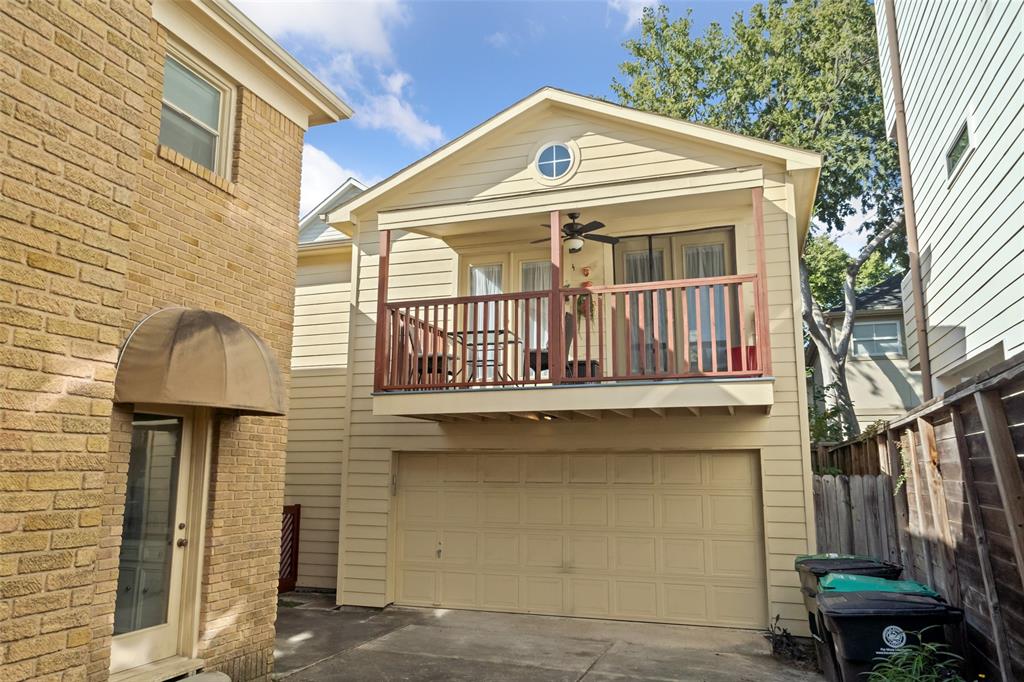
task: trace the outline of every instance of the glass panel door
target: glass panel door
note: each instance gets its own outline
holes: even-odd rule
[[[723,284],[686,289],[691,367],[697,368],[698,352],[704,371],[709,371],[713,368],[712,357],[712,347],[717,348],[716,357],[719,370],[727,367],[726,328],[729,323],[725,318],[725,304],[726,288]],[[725,244],[720,243],[684,246],[684,278],[691,279],[726,276],[726,263]],[[713,330],[711,323],[712,304],[714,309],[715,326]],[[697,300],[699,296],[700,307],[698,321]],[[697,328],[700,323],[699,346]]]
[[[628,294],[630,314],[629,326],[630,340],[630,374],[653,374],[667,370],[667,299],[665,290],[660,291],[634,292]],[[649,249],[624,253],[625,283],[630,284],[665,281],[665,253],[663,249]],[[657,306],[657,322],[655,318],[655,306]]]
[[[480,302],[472,306],[472,335],[468,342],[472,348],[471,355],[474,359],[474,376],[492,380],[495,375],[495,365],[497,346],[499,342],[498,335],[505,333],[501,328],[502,323],[497,319],[501,309],[497,302]],[[470,296],[487,296],[503,293],[503,267],[501,263],[481,265],[470,265]]]
[[[132,441],[129,459],[115,610],[111,672],[128,669],[177,654],[182,569],[184,558],[183,545],[176,540],[185,529],[187,485],[181,482],[188,480],[188,437],[185,417],[151,414],[134,414]]]

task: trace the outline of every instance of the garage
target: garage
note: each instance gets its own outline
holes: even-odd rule
[[[768,621],[758,459],[755,452],[712,452],[602,453],[406,453],[397,456],[394,568],[395,600],[397,604],[739,627],[764,627]]]

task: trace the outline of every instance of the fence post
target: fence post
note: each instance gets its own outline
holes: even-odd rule
[[[1003,682],[1009,682],[1012,678],[1012,663],[1009,656],[1009,647],[993,571],[984,522],[981,512],[962,419],[959,411],[955,406],[950,410],[956,441],[956,447],[962,471],[963,489],[972,525],[986,600],[990,618],[994,644]]]
[[[919,453],[917,445],[917,435],[912,428],[906,428],[905,433],[907,440],[906,450],[909,454],[909,471],[908,482],[913,485],[916,523],[918,534],[921,539],[925,565],[925,573],[927,581],[931,586],[935,584],[934,566],[932,562],[931,543],[930,533],[926,531],[924,522],[921,486],[921,478],[918,466]]]
[[[975,394],[976,403],[993,464],[996,480],[1008,525],[1019,577],[1024,586],[1024,484],[1011,438],[1005,413],[999,391],[982,391]]]
[[[949,601],[955,606],[961,606],[961,593],[953,540],[950,527],[945,493],[943,487],[941,474],[938,464],[939,454],[932,423],[923,418],[918,418],[917,423],[922,449],[922,464],[925,469],[932,512],[933,525],[938,539],[942,546],[939,558],[942,565]]]
[[[885,434],[886,442],[886,449],[894,488],[892,498],[897,538],[897,547],[901,562],[905,569],[911,569],[913,565],[913,547],[909,532],[909,504],[906,484],[901,485],[899,492],[895,490],[896,480],[902,475],[902,457],[894,439],[892,430],[887,429]],[[902,439],[898,442],[902,444]]]

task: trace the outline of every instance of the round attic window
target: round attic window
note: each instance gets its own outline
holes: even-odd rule
[[[536,161],[537,170],[541,177],[552,180],[565,176],[571,169],[573,165],[573,153],[568,145],[561,143],[555,143],[544,146],[539,152]]]

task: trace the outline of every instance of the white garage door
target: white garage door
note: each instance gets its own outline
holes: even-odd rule
[[[755,454],[742,452],[642,454],[482,454],[438,453],[401,455],[398,462],[397,519],[395,558],[396,600],[398,604],[763,628],[767,619],[758,463]]]

